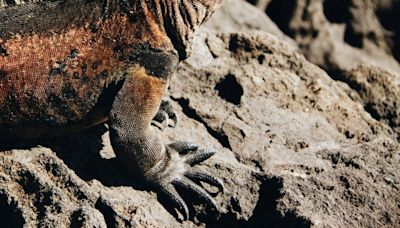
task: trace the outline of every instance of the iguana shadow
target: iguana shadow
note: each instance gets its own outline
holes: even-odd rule
[[[105,158],[101,153],[104,147],[102,135],[109,129],[104,125],[99,125],[94,127],[64,136],[45,139],[35,140],[24,142],[12,143],[0,145],[0,152],[15,149],[19,149],[28,150],[39,145],[49,148],[65,163],[68,168],[74,171],[78,177],[85,181],[90,181],[95,179],[101,182],[104,186],[111,187],[127,186],[132,187],[137,190],[158,190],[151,186],[145,185],[142,180],[132,175],[120,165],[120,163],[114,156],[110,156],[109,150],[107,154],[108,158]],[[181,193],[183,198],[188,202],[188,208],[192,216],[197,213],[192,205],[201,203],[201,199],[193,198],[193,195],[180,189],[176,189]],[[176,212],[174,207],[165,195],[158,193],[157,196],[159,201],[169,213],[180,221],[180,217]],[[207,217],[201,220],[207,220]]]
[[[129,174],[120,164],[113,153],[113,151],[109,152],[106,157],[102,156],[101,152],[104,147],[102,136],[109,129],[104,125],[100,125],[63,137],[56,138],[49,140],[45,140],[42,145],[51,149],[55,152],[60,159],[81,178],[86,181],[96,179],[106,186],[131,186],[139,190],[143,190],[145,187],[141,184],[139,180]]]
[[[102,135],[107,131],[107,127],[104,125],[99,125],[94,127],[64,136],[45,139],[41,139],[21,142],[8,143],[0,145],[0,152],[15,149],[28,150],[39,145],[50,149],[71,169],[82,179],[85,181],[96,179],[106,186],[131,186],[137,189],[141,189],[145,188],[140,183],[140,181],[129,175],[127,171],[123,169],[115,157],[105,158],[102,157],[100,152],[104,147],[102,139]]]

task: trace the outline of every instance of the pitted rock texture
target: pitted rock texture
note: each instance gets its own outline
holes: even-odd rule
[[[366,88],[364,93],[350,94],[349,88],[334,80],[323,70],[309,62],[290,41],[255,29],[219,32],[215,29],[218,24],[224,23],[238,25],[235,21],[224,22],[217,14],[198,35],[195,39],[192,57],[181,64],[169,88],[168,94],[181,119],[176,128],[154,129],[164,142],[188,139],[204,147],[212,147],[220,151],[200,167],[221,178],[225,184],[225,193],[215,196],[223,211],[219,217],[188,194],[183,196],[190,202],[190,221],[180,222],[173,216],[173,210],[152,192],[147,191],[118,164],[109,143],[107,126],[98,126],[75,135],[18,145],[3,145],[0,154],[0,215],[2,223],[6,227],[20,226],[75,227],[288,227],[379,227],[383,226],[394,227],[400,225],[400,145],[392,128],[372,117],[360,102],[368,100],[375,101],[379,96],[374,94],[377,89],[358,77],[357,71],[351,75],[354,81]],[[361,70],[371,72],[371,82],[375,71],[363,67]],[[212,187],[206,185],[207,191],[216,192]],[[249,14],[258,11],[250,6]],[[389,112],[379,113],[384,118]],[[388,103],[395,107],[399,104]]]
[[[268,14],[284,32],[295,40],[302,52],[308,60],[326,70],[333,79],[342,81],[348,85],[343,85],[350,95],[359,94],[360,102],[374,118],[388,124],[396,133],[400,141],[400,135],[398,95],[400,92],[400,23],[400,2],[396,0],[352,0],[348,1],[338,0],[283,0],[257,1],[249,0]],[[373,99],[365,95],[364,87],[354,83],[352,75],[357,74],[358,80],[368,81],[372,73],[379,76],[368,82],[368,86],[375,88]],[[390,103],[384,107],[381,103]],[[379,94],[380,100],[376,99]],[[389,105],[393,103],[397,105]]]

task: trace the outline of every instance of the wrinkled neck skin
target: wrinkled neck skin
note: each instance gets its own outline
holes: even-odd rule
[[[207,20],[220,5],[222,0],[154,0],[152,1],[144,0],[144,4],[146,4],[161,25],[164,26],[165,31],[172,42],[175,48],[178,52],[181,60],[185,59],[190,55],[191,47],[191,43],[194,34],[198,27]]]

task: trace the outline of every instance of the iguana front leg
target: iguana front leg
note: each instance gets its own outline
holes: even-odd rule
[[[218,210],[218,207],[213,198],[201,187],[191,180],[202,181],[218,187],[222,190],[222,182],[218,179],[208,174],[195,170],[192,166],[205,160],[216,153],[212,150],[198,150],[198,146],[188,143],[179,142],[164,146],[150,128],[151,121],[158,111],[166,85],[168,77],[156,77],[148,74],[148,70],[142,67],[137,67],[128,72],[131,76],[126,79],[113,104],[109,119],[110,133],[111,142],[117,156],[127,170],[143,178],[148,183],[155,187],[157,191],[167,196],[177,207],[187,220],[189,214],[187,206],[174,187],[179,186],[196,194],[208,204]]]

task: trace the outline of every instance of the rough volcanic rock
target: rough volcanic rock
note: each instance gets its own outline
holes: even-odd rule
[[[392,72],[376,67],[369,65],[360,65],[358,67],[346,72],[344,77],[351,88],[358,92],[360,96],[360,101],[368,112],[376,119],[384,122],[396,132],[398,137],[398,141],[400,141],[400,74]]]
[[[358,103],[353,101],[325,72],[308,62],[292,47],[265,33],[258,32],[249,34],[227,34],[219,37],[210,35],[204,38],[207,43],[220,43],[220,45],[208,45],[209,53],[206,48],[195,48],[203,51],[202,58],[191,58],[181,66],[179,73],[179,82],[183,79],[200,86],[199,88],[187,87],[181,83],[174,83],[171,87],[172,98],[182,105],[185,114],[205,124],[213,136],[226,148],[231,150],[240,162],[269,175],[268,184],[262,185],[265,193],[277,197],[276,201],[263,194],[255,212],[257,218],[251,218],[248,223],[240,221],[242,225],[289,225],[354,226],[396,224],[399,220],[397,209],[399,199],[396,184],[389,184],[385,179],[397,183],[399,152],[400,148],[391,130],[374,120]],[[273,212],[279,220],[271,218],[264,220],[270,212],[270,202],[274,205]],[[280,189],[271,193],[274,188]],[[226,105],[219,104],[222,100]]]
[[[52,227],[137,227],[274,227],[283,226],[308,227],[312,225],[320,227],[360,227],[397,226],[400,221],[400,146],[392,129],[372,117],[355,98],[350,97],[340,84],[330,78],[323,70],[307,61],[290,43],[266,32],[257,31],[237,32],[215,32],[215,24],[226,23],[216,16],[197,36],[194,43],[193,56],[181,64],[167,93],[181,118],[177,128],[155,129],[164,142],[189,139],[201,145],[215,148],[220,152],[203,164],[202,168],[219,177],[225,182],[225,194],[216,194],[216,199],[223,209],[220,217],[188,195],[183,195],[190,203],[191,219],[181,223],[173,216],[174,212],[155,193],[147,191],[124,170],[119,165],[110,146],[106,126],[101,126],[66,137],[18,145],[4,145],[0,154],[0,215],[3,226],[8,227],[25,225],[29,227],[45,226]],[[369,91],[369,84],[361,80],[365,88]],[[211,192],[216,191],[211,186],[204,186]]]
[[[217,33],[221,33],[240,32],[245,33],[250,31],[259,30],[265,31],[278,37],[284,40],[289,43],[293,46],[297,46],[296,45],[295,41],[290,38],[281,31],[278,27],[263,11],[257,10],[251,5],[241,0],[224,0],[223,5],[213,16],[213,21],[215,22],[208,23],[208,29],[213,29],[213,31]]]
[[[399,117],[391,115],[376,115],[376,110],[371,110],[370,106],[381,107],[377,112],[399,113],[398,96],[391,96],[400,90],[400,78],[395,75],[400,75],[400,22],[400,2],[396,0],[352,0],[348,1],[340,0],[293,0],[272,0],[258,5],[261,9],[265,10],[284,32],[294,39],[307,59],[326,70],[332,78],[347,83],[353,91],[347,89],[350,93],[354,92],[359,93],[361,98],[360,103],[366,105],[365,109],[380,120],[387,123],[400,135],[399,124]],[[358,87],[353,87],[352,76],[355,71],[360,71],[358,78],[365,81],[370,77],[363,68],[367,67],[380,76],[371,82],[367,82],[373,87],[377,88],[384,84],[390,89],[381,91],[380,95],[386,99],[388,103],[398,104],[382,108],[381,102],[373,98],[366,97],[364,91],[360,91]]]

